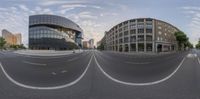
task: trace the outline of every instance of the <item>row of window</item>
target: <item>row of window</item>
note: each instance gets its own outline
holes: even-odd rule
[[[126,31],[123,33],[119,33],[119,37],[122,37],[123,35],[124,34],[124,36],[129,35],[128,31]],[[145,29],[137,29],[139,35],[139,33],[145,33]],[[132,29],[131,31],[130,29],[130,34],[136,34],[136,29]],[[151,29],[146,29],[146,33],[152,33],[154,31]],[[111,34],[108,34],[109,37],[111,37]],[[115,35],[116,37],[118,36],[116,35]]]
[[[49,30],[30,30],[29,33],[29,37],[32,38],[56,38],[60,39],[65,38],[70,38],[68,37],[70,36],[65,33],[61,33]]]
[[[124,37],[124,39],[122,38],[119,39],[119,43],[125,43],[132,42],[141,41],[145,41],[144,36],[145,35],[138,35],[138,37],[136,40],[136,36],[131,36],[130,38],[128,37]],[[146,37],[146,41],[152,41],[153,40],[151,35],[147,35]],[[118,43],[118,40],[115,40],[115,42],[116,43]],[[109,41],[112,42],[114,42],[114,41]],[[123,42],[123,40],[124,40],[124,41]],[[109,42],[108,42],[108,43],[109,43]]]
[[[144,22],[143,24],[136,24],[138,25],[134,24],[130,24],[130,29],[142,28],[146,28],[145,27],[149,29],[152,29],[153,27],[153,25],[149,23],[148,22],[145,26]],[[124,30],[128,30],[128,25],[125,25],[123,28]],[[122,28],[120,28],[118,29],[119,32],[122,31]],[[108,32],[111,32],[115,30],[113,29],[110,31]],[[116,33],[117,31],[118,30],[115,31]]]
[[[136,50],[140,51],[144,51],[146,48],[146,51],[152,51],[153,47],[152,43],[148,43],[147,42],[146,47],[145,49],[145,44],[143,43],[138,43],[137,47],[138,45],[138,49],[137,50],[136,44],[130,44],[130,47],[128,44],[116,46],[113,46],[111,47],[113,51],[114,50],[119,51],[117,50],[122,51],[128,52],[129,50],[132,51],[136,51]],[[119,46],[119,50],[118,48]]]

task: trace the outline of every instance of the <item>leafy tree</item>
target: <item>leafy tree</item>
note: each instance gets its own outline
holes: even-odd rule
[[[104,44],[102,42],[97,48],[97,49],[102,50],[104,50]]]
[[[195,47],[198,49],[200,49],[200,40],[199,40]]]
[[[185,46],[189,48],[193,48],[193,44],[191,44],[188,40],[185,44]]]
[[[6,43],[5,39],[2,37],[0,37],[0,49],[2,49]]]
[[[189,40],[185,33],[181,31],[177,32],[174,33],[176,34],[174,34],[176,38],[176,39],[178,42],[179,50],[182,50],[184,48],[185,49],[186,48],[189,41],[187,40]]]
[[[22,49],[26,49],[26,47],[22,44],[17,46],[19,47],[18,48]]]

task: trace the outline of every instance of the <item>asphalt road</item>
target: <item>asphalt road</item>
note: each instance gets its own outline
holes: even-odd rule
[[[0,52],[0,61],[3,68],[0,69],[0,99],[200,99],[200,51],[196,50],[192,50],[190,51],[180,52],[176,53],[159,55],[131,55],[108,52],[92,51],[62,56],[45,57],[21,55],[10,52]],[[8,76],[14,80],[12,81],[6,76]]]

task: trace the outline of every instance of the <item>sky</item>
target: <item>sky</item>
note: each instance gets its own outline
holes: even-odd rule
[[[28,43],[28,23],[29,19],[28,19],[30,15],[41,14],[50,14],[62,16],[67,18],[73,21],[79,25],[84,31],[84,40],[88,40],[92,38],[95,39],[95,42],[99,41],[104,36],[104,32],[107,31],[117,24],[123,21],[136,18],[154,18],[162,20],[172,24],[187,34],[192,44],[196,44],[200,36],[200,0],[0,0],[0,30],[5,29],[9,30],[10,32],[17,33],[22,33],[23,42],[27,47]]]

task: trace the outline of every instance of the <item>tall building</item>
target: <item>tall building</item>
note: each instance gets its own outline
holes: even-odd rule
[[[176,27],[166,22],[160,20],[149,18],[140,18],[136,19],[133,19],[122,22],[118,24],[105,33],[105,49],[108,50],[123,52],[161,52],[176,51],[177,49],[177,43],[176,38],[174,35],[175,32],[180,31]]]
[[[88,49],[89,47],[89,42],[87,41],[83,41],[83,49]]]
[[[82,38],[83,30],[75,23],[68,19],[64,17],[53,15],[46,15],[42,14],[44,15],[34,15],[29,17],[29,48],[32,49],[45,49],[50,50],[48,49],[59,50],[65,50],[74,49],[82,47]]]
[[[20,33],[16,34],[14,34],[5,29],[3,29],[2,32],[2,36],[5,40],[6,42],[6,46],[14,45],[18,45],[22,44],[22,37]]]
[[[92,49],[94,48],[94,39],[91,39],[87,42],[89,42],[89,48]]]
[[[15,36],[17,40],[16,44],[17,42],[17,45],[21,45],[22,43],[22,37],[20,33],[16,34],[15,35]]]

